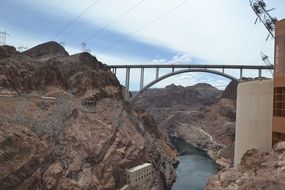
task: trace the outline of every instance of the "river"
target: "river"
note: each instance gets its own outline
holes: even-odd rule
[[[202,150],[196,148],[188,144],[181,140],[172,137],[171,141],[181,155],[179,158],[180,162],[176,170],[177,178],[171,189],[174,190],[204,190],[205,185],[209,177],[216,174],[218,171],[214,161],[208,157],[206,153]]]

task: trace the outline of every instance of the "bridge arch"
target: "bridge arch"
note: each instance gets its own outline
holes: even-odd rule
[[[172,76],[173,76],[184,73],[193,72],[202,72],[215,74],[221,76],[222,76],[229,79],[234,81],[238,82],[240,81],[236,78],[230,75],[226,74],[222,72],[217,71],[208,69],[183,69],[185,70],[181,70],[169,73],[162,76],[153,81],[148,84],[143,88],[135,95],[129,100],[132,104],[141,94],[152,86],[161,81]]]

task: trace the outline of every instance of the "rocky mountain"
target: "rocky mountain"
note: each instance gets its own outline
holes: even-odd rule
[[[51,41],[53,42],[49,42],[42,44],[39,45],[23,52],[23,54],[33,58],[40,59],[46,58],[50,59],[52,57],[57,57],[66,56],[70,55],[68,53],[62,46],[58,45],[58,43]]]
[[[285,142],[280,142],[282,143],[277,144],[271,152],[263,152],[256,150],[250,150],[243,156],[240,164],[238,167],[227,169],[221,171],[216,175],[210,178],[207,183],[206,190],[285,190]]]
[[[231,82],[224,91],[219,90],[212,86],[207,84],[197,84],[193,86],[186,87],[171,85],[163,89],[149,89],[137,99],[137,104],[143,107],[154,116],[155,119],[158,123],[160,129],[170,136],[174,136],[182,139],[197,147],[208,151],[210,156],[215,159],[221,159],[227,163],[231,163],[233,159],[234,144],[235,122],[236,89],[238,83],[234,82]]]
[[[169,189],[175,178],[175,172],[172,165],[177,163],[176,152],[167,137],[163,135],[152,117],[138,107],[131,107],[125,104],[122,98],[122,88],[114,74],[93,56],[87,53],[82,53],[70,56],[63,47],[53,41],[39,46],[22,53],[16,51],[14,47],[0,45],[0,185],[1,189],[84,189],[118,189],[126,184],[126,169],[147,162],[152,164],[154,169],[154,178],[152,186],[158,189]]]

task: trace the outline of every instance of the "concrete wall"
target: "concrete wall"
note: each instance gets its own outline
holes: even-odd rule
[[[145,164],[137,166],[128,170],[127,171],[128,183],[130,187],[130,188],[140,190],[140,189],[144,190],[149,189],[153,179],[152,171],[153,173],[152,165],[148,163],[145,163]]]
[[[235,166],[239,164],[242,156],[248,150],[253,149],[258,149],[263,151],[267,151],[271,150],[272,144],[272,127],[273,105],[273,80],[256,80],[254,81],[239,83],[237,93],[237,102],[236,125],[235,152],[234,161]]]

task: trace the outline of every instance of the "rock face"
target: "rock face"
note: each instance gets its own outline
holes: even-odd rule
[[[235,81],[231,81],[227,87],[225,89],[221,97],[223,99],[231,99],[235,101],[236,101],[237,97],[237,89],[238,83]]]
[[[221,91],[207,84],[198,84],[190,87],[186,87],[171,85],[163,89],[149,89],[137,99],[137,103],[153,115],[158,124],[160,129],[171,136],[175,136],[184,140],[199,148],[206,149],[214,159],[223,158],[230,164],[233,160],[235,128],[235,113],[236,91],[237,83],[232,81],[224,91]]]
[[[23,53],[19,53],[12,47],[0,46],[0,185],[1,189],[84,189],[118,189],[126,184],[126,169],[148,162],[154,166],[154,177],[153,186],[157,189],[169,189],[175,178],[175,172],[172,165],[176,163],[176,152],[170,144],[168,138],[162,135],[152,117],[139,108],[134,108],[124,104],[121,94],[122,89],[116,77],[90,54],[85,53],[69,56],[61,46],[53,42],[38,46]]]
[[[216,175],[210,178],[207,183],[206,190],[281,190],[285,189],[285,142],[281,142],[275,146],[274,150],[270,152],[263,152],[256,150],[249,150],[243,157],[240,164],[237,168],[232,168],[223,170]]]
[[[68,54],[68,53],[62,46],[55,42],[46,42],[48,43],[41,44],[22,53],[30,57],[39,59],[42,58],[49,58],[54,57],[67,56]]]

